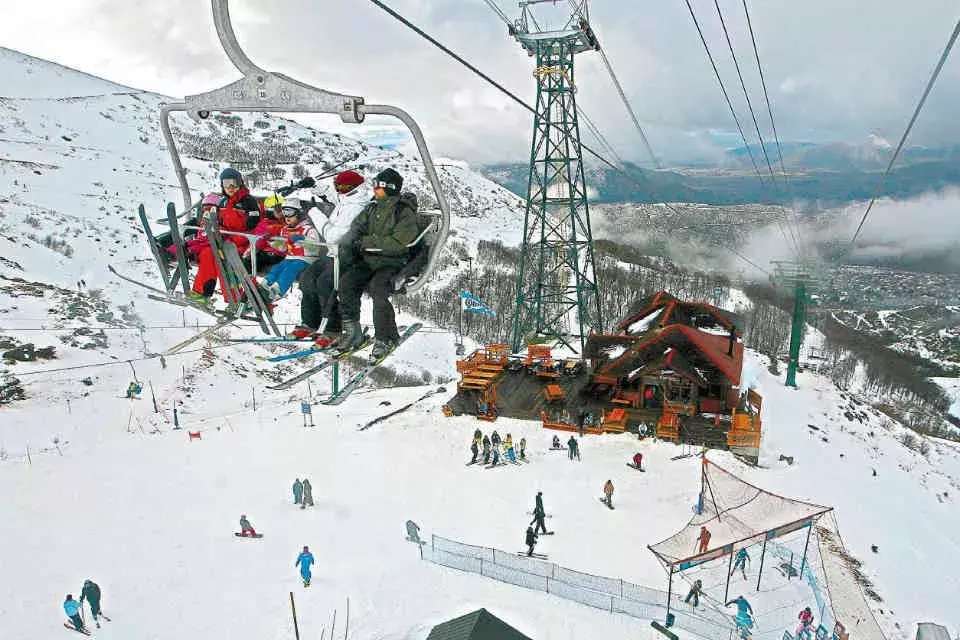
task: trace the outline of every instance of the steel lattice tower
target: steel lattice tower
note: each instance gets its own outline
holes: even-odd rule
[[[602,323],[575,94],[574,61],[575,54],[599,48],[592,31],[580,12],[575,13],[561,31],[530,30],[528,25],[537,23],[529,13],[531,5],[553,0],[527,0],[520,3],[524,14],[509,31],[536,61],[537,94],[530,159],[523,240],[518,276],[512,347],[515,352],[521,350],[525,342],[540,336],[557,338],[581,354],[587,334],[602,331]]]

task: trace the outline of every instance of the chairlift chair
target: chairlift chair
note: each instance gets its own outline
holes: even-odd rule
[[[419,213],[430,218],[421,234],[410,244],[411,262],[394,280],[394,290],[399,293],[414,293],[422,287],[435,270],[440,252],[448,235],[450,223],[450,207],[442,191],[436,169],[419,125],[408,113],[394,106],[366,103],[363,97],[336,93],[313,87],[282,74],[263,70],[252,62],[241,48],[233,30],[227,0],[210,0],[216,29],[224,52],[244,77],[223,87],[204,93],[185,97],[182,102],[164,104],[161,108],[161,127],[179,183],[185,208],[189,210],[195,208],[183,165],[170,127],[170,113],[181,111],[197,122],[207,119],[213,112],[258,112],[313,113],[338,115],[344,123],[362,124],[367,115],[385,115],[398,118],[409,131],[416,143],[426,174],[435,194],[439,209]]]

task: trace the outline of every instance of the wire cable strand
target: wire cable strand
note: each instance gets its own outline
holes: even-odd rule
[[[957,23],[916,107],[911,118],[879,183],[874,194],[867,207],[848,246],[848,251],[852,250],[865,222],[884,186],[891,170],[903,147],[924,105],[926,100],[934,85],[960,33],[960,18]]]

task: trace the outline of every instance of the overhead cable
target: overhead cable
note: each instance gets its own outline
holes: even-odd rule
[[[936,81],[960,33],[960,18],[957,23],[919,101],[887,167],[883,174],[874,194],[867,207],[849,244],[848,250],[852,249],[863,227],[865,222],[884,186],[891,170],[909,135],[921,111],[924,104]]]

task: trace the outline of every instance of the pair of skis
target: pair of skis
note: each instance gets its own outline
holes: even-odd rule
[[[363,343],[355,349],[350,350],[333,354],[329,358],[318,364],[305,370],[297,375],[282,381],[274,385],[268,385],[266,389],[279,390],[287,389],[295,385],[324,370],[335,363],[345,359],[357,352],[370,346],[373,342],[370,338],[365,335],[365,339]]]

